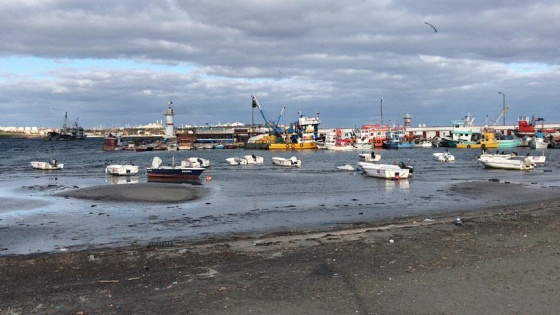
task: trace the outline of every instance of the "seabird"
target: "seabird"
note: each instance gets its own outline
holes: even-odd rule
[[[424,23],[432,27],[435,32],[437,33],[437,29],[431,24],[427,22]]]

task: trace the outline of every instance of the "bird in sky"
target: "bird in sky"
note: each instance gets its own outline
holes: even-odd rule
[[[433,29],[437,34],[437,29],[431,24],[427,22],[424,23],[427,25],[428,25],[433,28]]]

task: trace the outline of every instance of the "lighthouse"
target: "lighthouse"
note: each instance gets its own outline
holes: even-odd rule
[[[411,120],[412,116],[407,112],[403,118],[404,120],[404,127],[405,129],[410,127],[411,125]]]
[[[171,107],[172,101],[169,101],[168,106],[168,107],[165,112],[164,115],[166,119],[165,130],[165,138],[173,138],[175,137],[174,128],[173,117],[175,114],[172,108]]]

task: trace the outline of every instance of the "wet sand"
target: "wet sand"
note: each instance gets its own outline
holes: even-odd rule
[[[95,249],[69,253],[0,257],[0,314],[250,314],[536,314],[553,314],[560,306],[558,283],[560,275],[560,199],[544,200],[466,212],[458,205],[449,205],[457,211],[438,216],[402,218],[384,222],[357,223],[343,228],[315,231],[233,236],[228,238],[183,243],[163,242],[144,247],[130,247],[114,249]],[[455,192],[469,194],[485,193],[520,194],[519,186],[502,186],[491,183],[468,183],[454,187]],[[144,201],[145,196],[130,193],[128,187],[119,192],[82,189],[67,194],[69,198],[113,198],[131,200]],[[196,187],[190,187],[183,198],[197,198]],[[155,186],[157,191],[168,187]],[[462,224],[454,223],[458,216]]]
[[[125,185],[108,185],[96,186],[65,191],[54,194],[56,196],[60,196],[68,198],[74,198],[99,201],[116,202],[143,202],[166,203],[186,202],[199,199],[209,193],[209,188],[201,186],[194,186],[190,184],[143,183],[142,183],[141,184]]]

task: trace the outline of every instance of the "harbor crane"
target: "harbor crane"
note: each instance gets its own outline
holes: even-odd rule
[[[251,95],[252,99],[252,108],[258,108],[259,111],[264,121],[270,132],[272,132],[279,137],[280,133],[278,127],[279,121],[284,112],[286,106],[285,105],[283,106],[276,122],[268,120],[256,96],[255,95]]]

